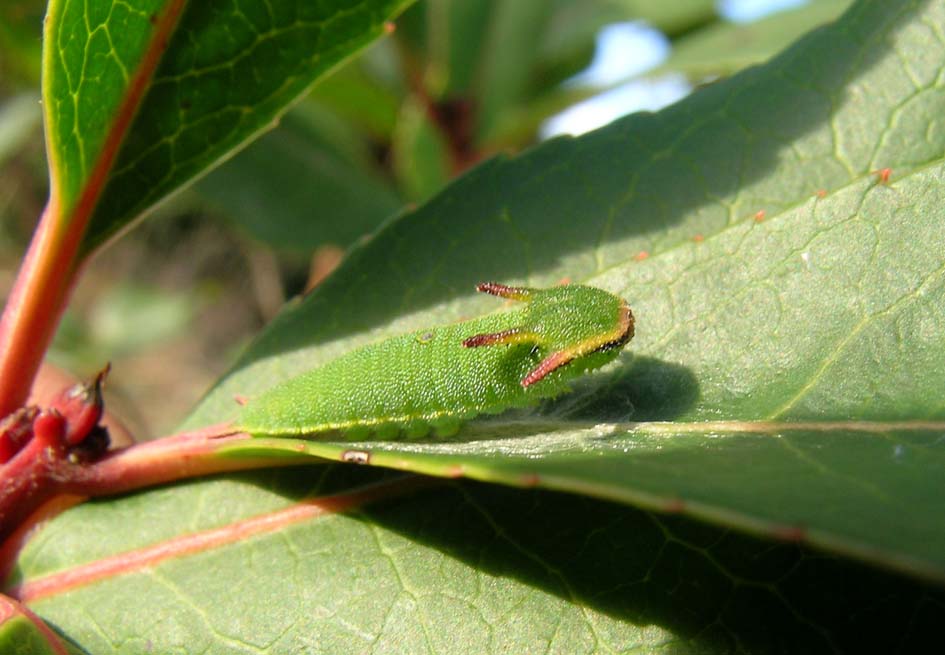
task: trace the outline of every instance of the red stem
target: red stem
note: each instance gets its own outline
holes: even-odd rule
[[[253,438],[249,434],[228,432],[224,426],[211,426],[201,430],[134,445],[108,454],[95,464],[71,461],[65,448],[35,438],[12,459],[0,468],[0,480],[4,481],[0,491],[0,542],[6,540],[38,509],[54,497],[64,494],[82,497],[112,495],[176,480],[215,473],[296,464],[311,459],[300,455],[292,456],[225,457],[218,454],[220,449],[235,442]]]
[[[43,645],[47,646],[53,655],[69,655],[69,651],[63,643],[59,636],[25,605],[9,597],[0,595],[0,624],[14,620],[18,617],[24,618],[32,624],[37,631],[41,633],[44,640]]]
[[[101,148],[77,198],[62,199],[57,176],[57,153],[50,137],[50,91],[44,82],[46,102],[47,151],[50,162],[50,198],[39,223],[0,322],[0,419],[25,404],[35,376],[58,323],[81,262],[77,261],[81,241],[120,148],[145,95],[175,26],[186,4],[185,0],[169,0],[162,14],[156,18],[151,39],[113,117]],[[45,37],[48,46],[44,58],[49,58],[48,43],[54,41],[54,21],[47,21]]]
[[[62,456],[54,446],[34,438],[12,459],[2,467],[0,478],[4,481],[0,493],[0,539],[6,538],[11,531],[38,506],[44,502],[52,495],[55,485],[44,481],[52,477]]]
[[[74,475],[60,485],[60,492],[90,496],[112,495],[181,479],[217,473],[282,465],[299,464],[302,458],[298,456],[276,457],[267,456],[251,457],[221,457],[218,453],[220,449],[235,442],[253,439],[249,434],[229,431],[222,424],[195,431],[139,444],[111,453],[98,462],[90,465],[75,465]]]
[[[26,402],[34,378],[56,327],[75,277],[74,261],[78,240],[65,238],[62,231],[56,229],[57,205],[53,196],[44,211],[0,320],[0,417],[8,415]]]

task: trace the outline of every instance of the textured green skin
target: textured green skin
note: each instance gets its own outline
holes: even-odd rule
[[[526,389],[520,381],[548,355],[615,331],[623,300],[598,288],[570,285],[543,290],[530,290],[531,296],[522,309],[394,337],[353,351],[304,374],[281,383],[247,404],[237,422],[239,429],[257,435],[302,434],[341,430],[356,438],[373,432],[390,437],[402,431],[409,437],[424,436],[432,427],[440,436],[456,432],[461,422],[483,413],[497,413],[509,408],[526,406],[542,398],[555,396],[568,390],[567,381],[614,359],[621,349],[617,347],[580,356]],[[501,344],[471,348],[463,346],[463,340],[478,334],[498,332],[521,327],[537,337],[527,343]]]

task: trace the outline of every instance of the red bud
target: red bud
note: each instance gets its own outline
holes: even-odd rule
[[[102,384],[110,369],[110,364],[106,366],[89,384],[80,383],[65,390],[51,402],[50,408],[58,411],[65,420],[66,424],[64,439],[66,445],[71,446],[81,443],[95,428],[102,416],[104,404],[102,394]]]

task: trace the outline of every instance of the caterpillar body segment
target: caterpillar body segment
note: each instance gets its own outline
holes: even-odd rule
[[[491,414],[532,403],[568,391],[568,381],[613,360],[634,334],[634,317],[625,300],[596,288],[576,284],[535,290],[485,282],[477,290],[522,302],[520,309],[393,337],[355,350],[310,371],[279,384],[246,404],[237,422],[239,429],[258,435],[304,435],[340,431],[355,439],[374,433],[385,439],[402,433],[409,437],[422,437],[432,430],[442,437],[456,432],[463,422],[481,414]]]

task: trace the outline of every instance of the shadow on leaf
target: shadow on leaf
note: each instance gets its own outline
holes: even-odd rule
[[[675,419],[684,414],[694,406],[699,397],[699,382],[688,367],[656,358],[625,353],[620,359],[618,367],[603,374],[582,379],[575,384],[573,392],[543,404],[538,415],[575,420],[586,420],[604,422],[646,421],[667,421]]]
[[[819,189],[839,186],[868,173],[870,161],[855,161],[856,170],[840,170],[831,160],[815,171],[806,157],[793,156],[811,146],[795,143],[822,128],[855,120],[860,141],[882,141],[891,107],[878,103],[874,115],[853,116],[864,108],[859,99],[864,80],[890,56],[890,36],[911,19],[918,5],[906,9],[894,3],[860,3],[835,23],[813,31],[771,61],[712,84],[658,113],[639,112],[577,138],[555,138],[517,156],[494,158],[469,171],[416,210],[404,212],[348,256],[343,265],[312,294],[290,304],[249,349],[231,374],[252,363],[372,330],[406,314],[448,303],[471,292],[482,281],[544,280],[546,284],[564,276],[580,281],[618,267],[629,267],[641,251],[685,246],[696,234],[706,239],[740,221],[748,221],[759,207],[746,205],[743,216],[731,216],[745,189],[774,174],[786,179],[802,176],[817,180],[785,194],[777,201],[789,208]],[[630,275],[611,270],[609,290],[620,294],[632,286]],[[488,312],[486,301],[465,309]],[[861,125],[876,125],[875,131],[863,133]],[[762,202],[749,195],[744,201]]]
[[[657,515],[616,504],[552,492],[518,490],[463,482],[366,510],[365,519],[465,562],[488,578],[511,577],[579,606],[586,606],[640,627],[656,625],[669,632],[659,652],[684,653],[703,652],[798,653],[918,652],[920,644],[937,642],[945,611],[945,593],[941,589],[792,544],[773,543],[679,517]],[[639,644],[598,644],[599,650],[621,652],[649,644],[641,634]],[[531,620],[526,616],[504,616],[503,621]],[[443,590],[430,593],[451,593],[446,579]]]

